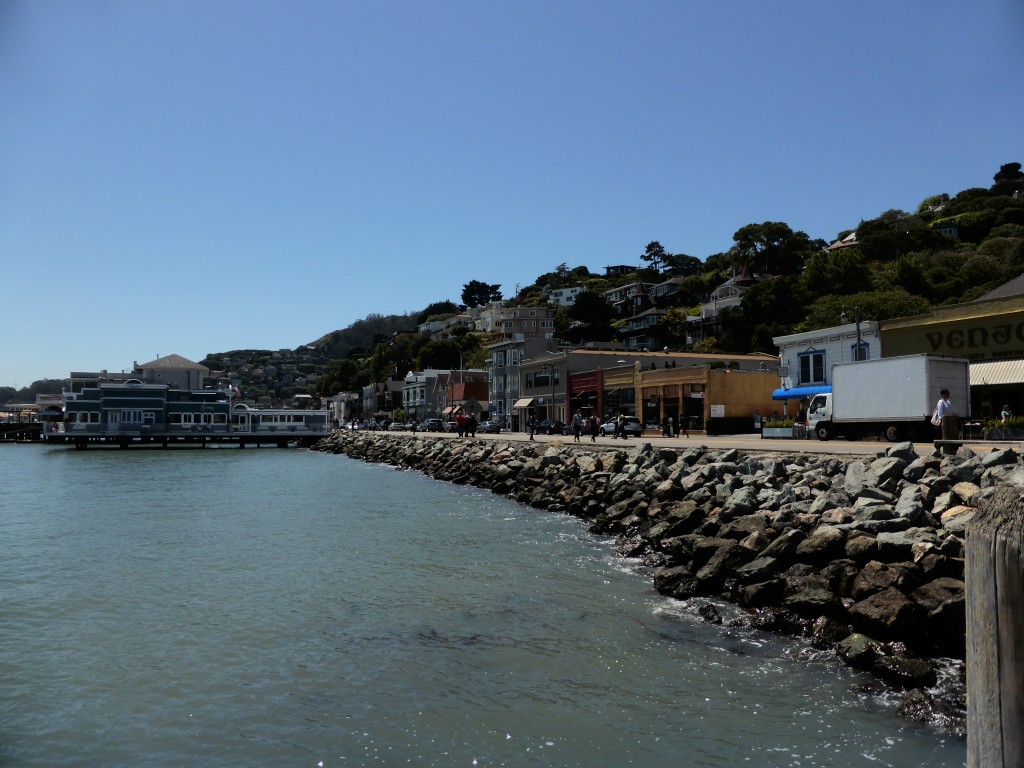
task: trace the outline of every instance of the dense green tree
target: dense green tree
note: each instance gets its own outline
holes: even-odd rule
[[[1000,169],[993,177],[994,181],[991,191],[994,195],[1007,196],[1017,194],[1024,190],[1024,173],[1021,169],[1021,163],[1017,162],[1002,165]]]
[[[744,265],[737,255],[731,251],[707,256],[703,263],[702,275],[706,276],[717,285],[724,281],[735,271],[739,271]]]
[[[573,282],[577,282],[583,279],[589,278],[594,276],[586,266],[579,266],[570,270],[570,277]]]
[[[914,253],[900,258],[888,264],[887,270],[891,279],[890,284],[895,288],[900,288],[911,294],[926,296],[931,294],[931,286],[921,258]]]
[[[803,319],[805,301],[798,282],[785,277],[775,277],[752,286],[743,294],[742,310],[747,322],[751,325],[766,323],[775,323],[790,324]]]
[[[862,221],[857,229],[858,248],[868,262],[876,261],[883,262],[893,261],[909,253],[940,248],[948,248],[953,241],[933,228],[923,217],[910,214],[900,210],[891,210],[885,212],[876,219]]]
[[[991,203],[991,194],[989,190],[982,188],[968,188],[960,192],[947,203],[943,210],[943,216],[953,216],[961,213],[985,210]]]
[[[452,338],[430,340],[420,351],[417,368],[421,370],[431,368],[446,370],[459,369],[460,364],[463,360],[463,352],[462,345],[458,339]]]
[[[923,314],[929,311],[931,305],[924,299],[899,290],[886,292],[866,292],[844,296],[823,296],[813,302],[809,308],[806,321],[793,330],[808,330],[839,325],[844,310],[850,317],[854,307],[860,307],[862,320],[881,320]]]
[[[719,344],[724,352],[741,354],[751,349],[749,344],[753,331],[754,324],[749,322],[740,307],[726,307],[718,313],[719,334],[718,338]]]
[[[369,373],[366,367],[359,364],[355,359],[342,359],[335,362],[316,384],[314,394],[322,396],[331,396],[338,393],[348,391],[357,391],[369,383]]]
[[[732,249],[734,261],[746,266],[753,272],[774,275],[796,275],[800,273],[806,259],[826,246],[822,240],[811,240],[807,234],[799,231],[795,232],[784,222],[764,222],[760,224],[751,224],[741,228],[733,234],[734,245]]]
[[[583,291],[576,296],[574,303],[567,308],[567,314],[573,321],[591,325],[597,325],[609,319],[613,314],[613,308],[604,294],[587,291]]]
[[[1006,180],[1013,181],[1024,179],[1024,172],[1021,163],[1017,162],[1003,164],[993,178],[997,182]]]
[[[990,238],[1019,238],[1024,239],[1024,225],[1018,224],[1002,224],[993,228],[989,235]]]
[[[500,284],[489,284],[476,280],[472,280],[463,285],[461,297],[464,304],[469,307],[474,307],[483,306],[493,301],[499,301],[502,297],[500,289]]]
[[[603,277],[590,277],[583,282],[582,286],[585,292],[589,292],[599,294],[603,294],[614,287],[610,281]]]
[[[577,343],[606,340],[613,338],[612,324],[614,313],[612,306],[603,294],[585,290],[577,295],[573,304],[563,310],[565,337]]]
[[[28,386],[17,390],[10,386],[0,387],[0,403],[11,403],[28,404],[35,403],[37,394],[60,394],[63,389],[63,381],[59,379],[44,379],[35,381]]]
[[[833,251],[818,251],[810,256],[799,279],[800,285],[805,294],[809,296],[816,296],[834,293],[854,293],[870,286],[871,276],[869,266],[858,248],[844,248]]]
[[[482,344],[484,340],[483,334],[472,333],[466,329],[459,333],[453,333],[449,338],[428,341],[421,347],[415,368],[419,370],[430,368],[441,369],[478,368],[483,366],[485,354]]]
[[[660,274],[664,269],[668,259],[669,255],[659,241],[651,241],[646,247],[644,252],[640,258],[649,265],[651,269]]]
[[[683,277],[696,276],[701,272],[704,265],[697,257],[691,256],[684,254],[672,254],[665,257],[665,271],[673,277]]]
[[[416,316],[415,321],[416,327],[432,318],[442,316],[449,316],[457,314],[461,311],[461,307],[453,302],[448,300],[436,302],[430,304]]]
[[[994,257],[1001,266],[1003,275],[1008,275],[1007,280],[1024,272],[1024,235],[1017,237],[988,237],[977,249],[977,253]]]
[[[681,346],[685,344],[689,328],[687,319],[689,313],[688,309],[681,307],[672,307],[665,312],[661,319],[660,326],[666,341],[671,346]]]
[[[778,349],[773,340],[774,338],[788,334],[792,331],[792,327],[778,323],[760,323],[754,326],[748,349],[750,353],[759,352],[773,354],[777,353]]]

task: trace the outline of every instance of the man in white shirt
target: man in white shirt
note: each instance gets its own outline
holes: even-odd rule
[[[940,393],[940,398],[937,402],[932,421],[936,428],[936,436],[942,438],[942,426],[943,418],[952,412],[952,406],[950,400],[950,394],[948,390],[944,389]]]

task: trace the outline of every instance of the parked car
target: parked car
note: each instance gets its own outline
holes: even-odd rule
[[[643,431],[643,427],[640,421],[637,417],[627,416],[625,419],[624,432],[626,436],[632,435],[638,437],[642,435]],[[615,435],[617,419],[611,419],[600,426],[599,431],[602,436]]]
[[[424,420],[420,423],[419,428],[422,431],[437,432],[442,432],[447,431],[444,422],[438,418],[429,418]]]
[[[399,422],[395,421],[395,422],[390,423],[387,429],[390,431],[405,431],[406,428],[405,425]]]
[[[487,420],[479,423],[476,431],[483,433],[492,433],[497,434],[501,432],[502,426],[500,422]]]
[[[566,425],[563,421],[546,419],[539,423],[537,431],[546,434],[551,435],[556,433],[560,434],[564,434],[563,430],[565,429]]]

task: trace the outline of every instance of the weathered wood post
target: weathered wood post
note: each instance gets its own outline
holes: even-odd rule
[[[1024,490],[1003,487],[995,493],[968,528],[965,569],[967,597],[967,738],[968,768],[1024,768]]]
[[[942,417],[940,430],[943,443],[942,448],[942,453],[951,455],[956,453],[957,449],[956,445],[951,444],[951,441],[959,440],[960,435],[959,418],[956,414],[950,413]]]

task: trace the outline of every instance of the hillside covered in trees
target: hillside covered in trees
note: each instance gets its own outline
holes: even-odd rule
[[[556,334],[567,342],[616,341],[627,318],[615,316],[604,292],[640,280],[654,284],[674,279],[676,290],[665,304],[659,332],[678,349],[686,338],[686,321],[718,286],[744,269],[761,278],[745,292],[741,306],[721,310],[719,337],[702,341],[702,350],[732,353],[775,352],[772,336],[837,324],[844,308],[858,306],[864,320],[881,320],[924,313],[933,307],[971,301],[1024,272],[1024,175],[1018,162],[1004,164],[993,177],[991,186],[928,195],[912,210],[887,210],[823,241],[780,222],[752,223],[734,232],[730,249],[701,259],[684,253],[672,253],[656,240],[634,254],[623,254],[621,263],[638,265],[635,271],[611,277],[591,272],[587,266],[558,265],[508,299],[527,306],[543,304],[550,290],[583,286],[573,306],[558,309]],[[443,299],[417,313],[370,316],[289,351],[240,350],[211,354],[201,362],[214,370],[230,370],[246,359],[244,381],[250,392],[283,397],[300,392],[326,394],[353,389],[412,369],[478,367],[484,364],[483,335],[459,328],[448,338],[434,341],[415,331],[419,324],[503,297],[499,286],[472,280],[462,287],[461,303]],[[59,391],[59,382],[44,380],[22,390],[0,386],[0,402],[31,402],[37,392]]]
[[[603,293],[619,286],[640,280],[653,283],[675,279],[677,287],[661,320],[661,334],[680,348],[686,338],[686,317],[695,313],[715,288],[744,269],[762,278],[745,292],[741,307],[722,309],[720,338],[704,340],[702,350],[730,353],[775,352],[772,336],[839,324],[843,309],[858,306],[864,320],[881,320],[924,313],[933,307],[972,301],[1024,272],[1024,173],[1017,162],[1002,165],[989,186],[927,196],[912,210],[887,210],[826,241],[792,229],[784,221],[749,224],[735,232],[730,250],[701,259],[682,253],[671,253],[655,240],[635,255],[623,255],[624,263],[638,263],[636,271],[611,277],[591,272],[589,267],[561,264],[509,298],[521,305],[541,305],[552,289],[583,286],[573,306],[559,309],[556,333],[567,342],[615,341],[626,318],[616,316]],[[413,318],[407,331],[378,336],[369,347],[352,344],[314,389],[322,394],[359,387],[388,373],[432,367],[445,368],[483,364],[482,337],[469,332],[441,341],[430,341],[414,331],[416,324],[430,318],[442,318],[460,310],[453,302],[440,302]],[[463,287],[464,306],[473,295],[498,295],[498,287],[475,282]],[[358,323],[312,344],[323,348],[347,338]]]

